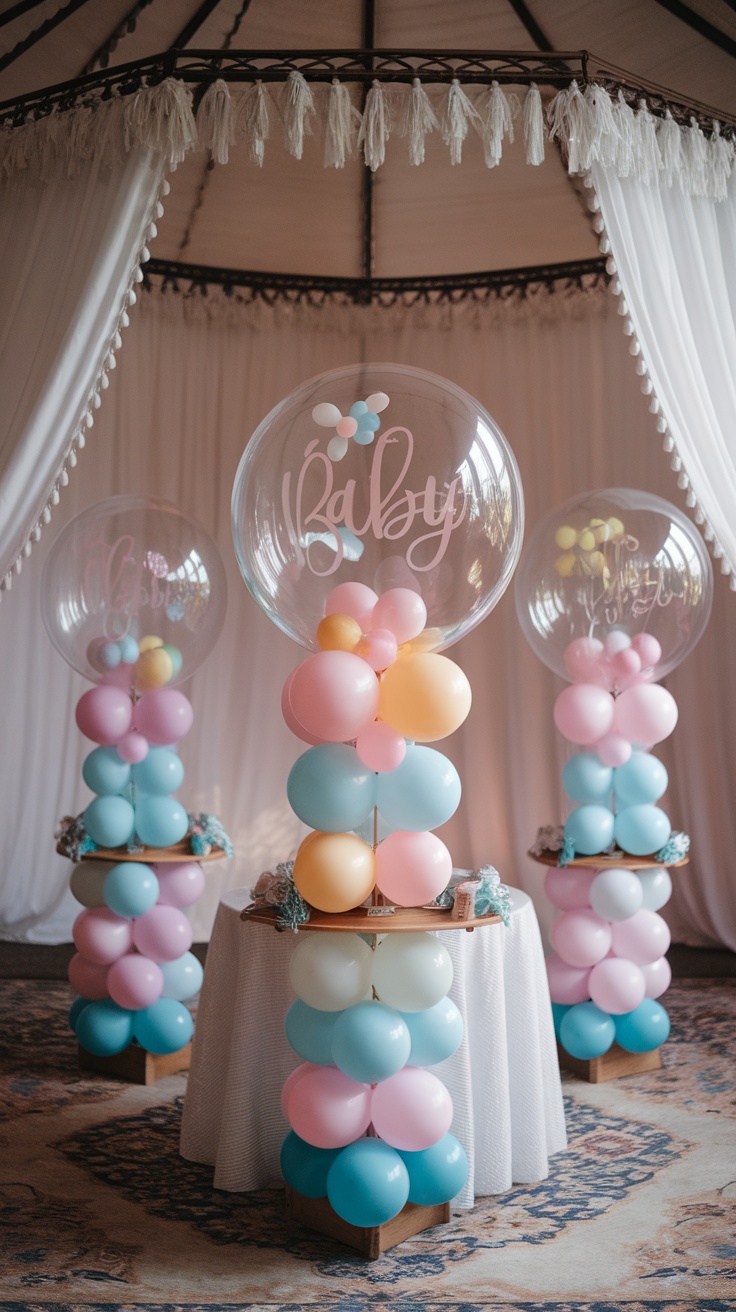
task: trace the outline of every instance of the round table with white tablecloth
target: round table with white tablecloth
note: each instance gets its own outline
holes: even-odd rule
[[[458,1052],[433,1068],[450,1091],[455,1109],[451,1129],[468,1154],[468,1181],[452,1205],[471,1208],[475,1198],[504,1192],[514,1184],[531,1183],[547,1176],[550,1155],[567,1147],[558,1063],[541,939],[533,906],[527,894],[512,888],[509,926],[498,923],[469,932],[461,928],[441,933],[453,961],[454,979],[450,995],[462,1014],[466,1032]],[[283,1030],[284,1016],[294,998],[287,967],[299,935],[240,919],[240,911],[251,901],[248,889],[227,892],[220,903],[209,948],[197,1017],[181,1135],[181,1153],[186,1159],[214,1166],[214,1187],[229,1191],[251,1191],[280,1183],[279,1152],[288,1127],[281,1110],[280,1095],[284,1081],[301,1060],[288,1045]]]

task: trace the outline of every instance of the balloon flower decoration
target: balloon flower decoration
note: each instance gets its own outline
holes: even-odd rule
[[[114,1056],[134,1041],[150,1054],[178,1052],[191,1039],[192,1019],[185,1002],[199,990],[203,970],[190,949],[193,935],[184,909],[198,899],[205,885],[201,864],[190,856],[209,852],[208,836],[227,850],[227,840],[213,817],[191,818],[174,796],[185,776],[177,745],[193,724],[192,706],[176,685],[193,673],[213,647],[223,623],[226,601],[224,570],[217,548],[207,534],[168,504],[132,497],[116,497],[89,508],[70,522],[60,534],[46,561],[42,586],[43,618],[51,640],[71,666],[95,684],[79,698],[75,713],[79,730],[95,745],[83,761],[83,780],[94,796],[79,818],[63,822],[59,849],[78,861],[70,880],[71,891],[83,907],[72,929],[77,952],[69,966],[69,979],[77,994],[69,1017],[82,1049],[96,1057]]]
[[[666,957],[671,935],[659,911],[672,893],[668,866],[685,857],[690,843],[685,834],[673,833],[668,815],[659,804],[668,786],[667,770],[651,749],[672,734],[679,715],[674,697],[658,681],[683,660],[700,638],[710,614],[712,583],[710,560],[700,535],[683,513],[663,499],[635,490],[613,489],[588,493],[551,512],[540,522],[524,552],[515,583],[517,613],[529,643],[545,664],[570,682],[554,703],[554,724],[574,749],[562,771],[562,785],[573,806],[565,823],[557,866],[546,875],[545,891],[559,911],[550,931],[554,954],[546,962],[560,1043],[574,1057],[587,1060],[603,1055],[615,1042],[630,1053],[654,1052],[669,1034],[669,1018],[659,999],[672,976]],[[546,830],[536,852],[550,846]]]
[[[300,902],[293,926],[304,925],[315,911],[336,921],[302,936],[291,958],[290,975],[296,998],[285,1019],[286,1038],[301,1061],[284,1085],[282,1107],[289,1127],[280,1158],[285,1181],[303,1198],[327,1198],[336,1214],[356,1227],[380,1227],[411,1203],[444,1204],[462,1189],[468,1167],[463,1148],[450,1131],[454,1111],[448,1090],[430,1067],[455,1051],[462,1038],[462,1020],[449,996],[453,963],[439,938],[425,932],[400,932],[396,909],[424,906],[445,894],[452,877],[452,855],[433,830],[449,820],[460,802],[461,784],[453,764],[430,744],[455,732],[469,713],[472,692],[463,671],[441,652],[486,616],[509,582],[520,549],[523,511],[519,476],[512,453],[494,422],[472,397],[442,378],[394,365],[365,365],[335,371],[304,384],[267,416],[244,451],[233,492],[233,536],[244,580],[265,612],[309,653],[285,680],[281,711],[291,731],[308,746],[291,770],[286,787],[291,808],[311,830],[295,854],[292,888],[271,898]],[[369,903],[381,914],[381,934],[347,932],[340,918]]]

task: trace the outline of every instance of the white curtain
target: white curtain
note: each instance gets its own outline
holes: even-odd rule
[[[43,557],[66,520],[98,499],[125,492],[167,498],[204,525],[219,542],[228,573],[229,603],[226,626],[214,652],[185,689],[194,704],[195,726],[181,746],[187,774],[178,796],[190,811],[216,811],[235,842],[236,858],[206,865],[207,890],[192,912],[195,939],[207,939],[219,898],[228,887],[250,886],[260,871],[288,855],[302,833],[285,800],[288,768],[302,748],[280,719],[280,691],[285,676],[304,654],[259,611],[239,577],[230,538],[230,492],[240,454],[258,422],[279,399],[314,373],[364,359],[402,362],[446,375],[480,398],[500,424],[520,461],[530,529],[550,505],[597,486],[636,486],[676,501],[678,494],[636,377],[613,297],[562,318],[502,319],[493,325],[418,329],[410,311],[401,326],[366,316],[364,331],[323,314],[322,331],[306,331],[297,323],[184,322],[178,300],[150,295],[138,303],[94,436],[27,572],[2,606],[0,720],[7,758],[0,804],[0,937],[41,942],[68,941],[78,906],[67,890],[71,864],[54,852],[53,830],[60,816],[80,812],[91,798],[81,780],[81,762],[91,746],[74,727],[74,703],[87,685],[65,665],[44,634],[40,616],[39,587]],[[465,726],[442,746],[457,764],[465,790],[458,813],[442,832],[457,866],[496,865],[506,881],[531,893],[544,929],[553,915],[543,893],[544,869],[525,856],[539,825],[563,820],[566,806],[559,775],[567,748],[553,726],[552,705],[560,685],[534,656],[522,638],[509,592],[485,623],[448,653],[465,667],[473,688],[473,709]],[[673,875],[674,895],[665,911],[677,942],[736,946],[731,870],[736,834],[731,782],[736,772],[736,704],[725,695],[736,642],[736,610],[725,579],[717,578],[713,620],[701,644],[668,682],[680,704],[680,725],[660,751],[672,783],[664,803],[674,825],[692,834],[692,864]]]

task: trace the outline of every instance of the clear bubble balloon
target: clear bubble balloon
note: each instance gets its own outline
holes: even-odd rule
[[[710,614],[712,595],[712,569],[706,546],[696,527],[684,513],[663,499],[643,491],[616,488],[585,493],[550,511],[537,525],[526,546],[515,578],[516,611],[528,642],[545,665],[566,679],[593,681],[593,667],[603,671],[603,685],[620,691],[631,680],[660,679],[682,662],[702,635]],[[640,666],[623,645],[619,634],[629,641]],[[580,643],[592,639],[596,650]],[[615,633],[614,641],[606,647],[606,639]]]
[[[270,411],[248,443],[234,482],[231,525],[237,557],[247,586],[266,614],[292,638],[313,651],[328,596],[343,585],[359,585],[373,604],[356,615],[350,604],[334,602],[335,612],[351,615],[363,626],[380,596],[396,585],[418,594],[427,612],[421,649],[442,649],[461,638],[488,614],[507,587],[519,555],[523,530],[523,499],[516,460],[495,421],[473,397],[445,378],[396,364],[370,364],[338,369],[305,382]],[[415,627],[407,610],[376,627],[412,632]],[[383,408],[374,414],[370,407],[380,395]],[[356,402],[369,410],[351,415]]]
[[[97,684],[112,671],[120,686],[137,686],[137,663],[144,657],[139,691],[187,679],[202,663],[215,644],[223,624],[226,605],[225,571],[217,546],[204,529],[166,502],[125,495],[99,502],[79,514],[62,530],[46,559],[42,583],[42,612],[46,629],[55,647],[73,668]],[[156,635],[156,645],[141,653],[139,639]]]

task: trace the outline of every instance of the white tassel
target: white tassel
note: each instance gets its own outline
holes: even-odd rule
[[[289,74],[285,112],[286,142],[288,152],[301,161],[303,156],[304,138],[311,133],[311,117],[315,112],[315,101],[311,90],[301,72],[294,70]]]
[[[199,147],[209,151],[216,164],[227,164],[229,156],[229,146],[232,139],[232,105],[229,88],[223,78],[215,80],[206,90],[199,105],[196,116],[196,123]]]
[[[179,164],[196,143],[197,133],[192,107],[192,95],[183,82],[169,77],[155,87],[139,91],[126,106],[125,117],[126,145],[141,144],[165,155],[172,165]]]
[[[671,187],[674,178],[680,176],[683,164],[683,155],[682,134],[679,126],[675,121],[669,109],[667,109],[664,118],[659,120],[657,131],[658,144],[662,162],[663,178],[667,186]]]
[[[641,99],[639,103],[638,112],[635,117],[637,135],[638,139],[635,163],[636,177],[644,183],[655,183],[663,166],[658,144],[656,130],[656,120],[647,108],[645,100]]]
[[[706,139],[694,117],[691,117],[689,128],[685,132],[684,146],[685,180],[688,192],[694,196],[706,196],[708,192],[706,177],[708,158],[708,147]]]
[[[590,163],[597,160],[604,167],[611,167],[615,162],[619,146],[619,134],[613,104],[607,91],[599,85],[590,85],[585,90],[584,97],[590,122]]]
[[[568,161],[568,171],[571,175],[585,172],[590,165],[593,147],[590,116],[584,97],[574,80],[568,89],[558,92],[548,107],[547,116],[550,127],[549,133],[550,139],[558,139],[564,146]]]
[[[508,137],[510,145],[514,140],[512,104],[501,89],[498,83],[494,81],[487,99],[487,108],[481,129],[481,137],[483,144],[485,162],[488,168],[496,167],[501,161],[504,136]]]
[[[482,133],[483,123],[481,116],[462,88],[458,79],[453,79],[448,92],[446,108],[442,126],[443,138],[450,151],[450,158],[453,165],[461,163],[463,145],[471,124]]]
[[[613,109],[618,133],[618,147],[616,155],[615,168],[619,177],[629,177],[635,173],[636,165],[638,136],[635,115],[633,110],[626,100],[620,89]]]
[[[523,114],[523,133],[526,150],[526,162],[531,165],[537,166],[544,162],[544,123],[541,94],[538,87],[535,83],[531,83],[525,99]]]
[[[359,112],[352,104],[348,87],[334,77],[330,88],[325,139],[324,160],[325,167],[343,168],[347,159],[354,158],[356,151],[356,137],[362,120]]]
[[[272,102],[264,85],[260,79],[248,87],[241,99],[236,113],[234,129],[236,139],[244,138],[247,143],[251,160],[259,167],[263,166],[265,154],[265,142],[269,139]]]
[[[401,136],[409,138],[409,165],[422,165],[425,159],[425,137],[431,132],[440,130],[440,124],[429,97],[423,87],[419,78],[414,78],[411,90],[407,99],[401,129]]]
[[[708,173],[709,195],[716,201],[722,201],[727,198],[729,181],[734,161],[734,143],[721,136],[720,125],[718,121],[713,122],[713,134],[708,147]]]
[[[358,139],[358,144],[363,146],[365,164],[374,172],[385,162],[385,148],[393,126],[386,95],[383,86],[376,80],[367,94],[365,108]]]

